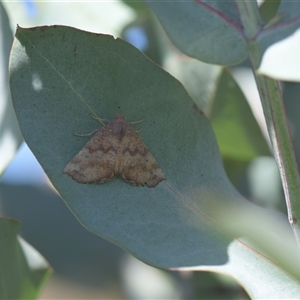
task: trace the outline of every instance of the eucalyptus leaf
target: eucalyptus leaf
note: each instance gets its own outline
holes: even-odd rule
[[[266,0],[260,5],[259,9],[261,17],[264,22],[265,23],[269,22],[275,15],[277,11],[281,1],[279,0]]]
[[[8,63],[9,55],[13,37],[11,30],[9,26],[9,22],[8,17],[1,2],[0,3],[0,158],[0,176],[2,173],[13,158],[22,141],[22,137],[19,129],[13,109],[12,105],[10,92],[9,88],[8,67]]]
[[[173,76],[180,80],[194,101],[204,112],[211,122],[215,133],[222,156],[227,159],[248,162],[255,157],[261,155],[270,155],[269,149],[246,98],[228,70],[214,65],[205,64],[197,60],[174,55],[173,61],[167,63],[168,69]]]
[[[62,26],[46,26],[26,29],[18,28],[11,53],[10,62],[11,87],[14,106],[24,138],[66,204],[82,224],[89,230],[115,243],[146,263],[162,268],[182,269],[190,267],[199,270],[216,270],[234,276],[250,290],[262,284],[262,279],[250,281],[245,269],[248,257],[262,260],[275,273],[284,274],[285,266],[269,254],[260,258],[260,252],[238,239],[242,232],[234,233],[220,215],[225,208],[232,214],[239,216],[237,227],[242,229],[243,218],[250,208],[258,214],[261,210],[247,202],[232,186],[225,173],[211,125],[205,116],[195,105],[181,84],[128,43],[108,35],[94,34]],[[90,116],[97,116],[104,123],[119,113],[130,122],[144,120],[137,124],[132,124],[159,164],[167,179],[153,188],[133,186],[117,178],[103,184],[79,184],[63,173],[63,169],[91,137],[82,137],[74,134],[89,133],[103,125]],[[287,227],[271,215],[265,217],[268,225],[273,219],[273,230]],[[264,283],[278,285],[277,278],[268,278]],[[294,279],[285,275],[292,286],[299,287]],[[250,277],[260,270],[260,265],[256,264]],[[296,276],[300,275],[291,267],[291,273]],[[266,234],[263,226],[259,235]],[[289,295],[287,291],[282,291],[282,295]]]
[[[97,35],[66,27],[53,26],[28,29],[18,28],[10,60],[11,86],[14,104],[24,138],[56,188],[68,206],[84,226],[90,230],[120,245],[142,259],[163,267],[192,265],[210,262],[215,263],[215,252],[226,245],[226,239],[216,231],[212,230],[212,235],[206,235],[211,225],[199,216],[198,209],[204,210],[210,200],[209,193],[227,195],[227,199],[231,199],[232,187],[226,177],[211,126],[203,114],[196,110],[192,101],[180,83],[148,59],[134,47],[123,41],[107,35]],[[167,180],[154,188],[136,187],[124,182],[117,178],[105,184],[79,184],[63,173],[64,167],[79,151],[91,137],[81,137],[73,134],[89,133],[103,125],[90,116],[93,115],[108,120],[113,118],[116,114],[120,114],[130,122],[145,119],[142,123],[134,125],[140,136],[159,164]],[[216,246],[205,256],[199,255],[207,250],[206,243]],[[227,260],[226,251],[220,258],[220,262]],[[184,254],[192,248],[195,250],[189,255]]]
[[[242,33],[242,28],[238,12],[234,1],[195,1],[191,0],[187,1],[158,1],[144,0],[153,11],[174,43],[181,51],[189,56],[196,58],[204,62],[223,65],[231,65],[236,64],[244,60],[247,56],[247,49],[246,42]]]
[[[241,161],[249,161],[255,157],[261,155],[270,155],[269,149],[265,139],[254,117],[250,107],[246,99],[241,90],[228,71],[223,70],[218,82],[216,93],[213,101],[210,102],[209,116],[220,147],[220,151],[224,157],[234,159]]]
[[[18,221],[12,219],[0,218],[0,299],[33,299],[37,298],[38,294],[50,275],[51,271],[51,268],[41,255],[21,238],[17,236],[19,230],[20,224]]]
[[[195,59],[192,59],[181,54],[175,54],[169,57],[165,65],[166,70],[170,73],[181,82],[193,100],[200,109],[204,112],[207,117],[208,111],[214,98],[218,84],[218,79],[223,69],[222,67],[215,65],[207,64]],[[172,50],[168,48],[169,52]]]
[[[285,39],[292,34],[298,29],[300,28],[300,9],[299,2],[296,1],[282,0],[277,11],[275,15],[257,35],[257,40],[260,45],[261,51],[261,59],[268,47],[281,40]],[[295,57],[299,52],[299,47],[294,47]],[[299,81],[299,74],[298,79]]]

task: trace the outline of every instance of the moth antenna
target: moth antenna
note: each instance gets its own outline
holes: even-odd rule
[[[86,136],[90,136],[94,134],[95,132],[99,130],[99,129],[100,128],[96,129],[91,132],[87,134],[81,134],[73,133],[73,135],[82,137]]]
[[[90,118],[91,117],[96,120],[104,126],[105,126],[104,120],[105,121],[109,121],[105,119],[102,119],[96,115],[90,114]]]
[[[130,125],[135,124],[137,124],[142,122],[146,120],[147,119],[142,119],[142,120],[131,122],[129,122]],[[141,132],[142,128],[138,129],[140,130],[136,130],[137,133]]]
[[[147,119],[142,119],[142,120],[131,122],[128,123],[130,124],[135,124],[140,123],[146,120]]]

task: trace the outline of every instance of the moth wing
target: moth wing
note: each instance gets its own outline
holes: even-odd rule
[[[132,127],[128,126],[126,133],[123,138],[120,145],[120,154],[122,161],[122,167],[120,171],[120,177],[134,185],[148,185],[148,187],[154,187],[160,182],[165,179],[163,172],[157,162],[153,156],[147,148],[137,133]]]
[[[120,141],[118,136],[111,134],[112,130],[112,126],[109,124],[101,128],[100,128],[94,136],[65,167],[64,172],[80,183],[93,183],[98,182],[103,183],[115,177],[115,163],[117,156]]]

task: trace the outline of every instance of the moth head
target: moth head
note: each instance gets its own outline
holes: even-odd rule
[[[127,130],[128,126],[128,124],[124,118],[120,115],[116,115],[114,119],[111,121],[113,133],[115,135],[121,135],[123,137],[125,134]]]

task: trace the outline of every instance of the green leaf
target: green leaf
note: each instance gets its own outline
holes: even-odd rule
[[[286,38],[290,35],[294,33],[300,26],[300,7],[298,2],[296,1],[282,0],[276,14],[266,25],[259,33],[257,37],[257,41],[259,42],[261,49],[261,58],[268,47],[281,40]],[[298,54],[299,48],[295,48],[295,54]]]
[[[175,55],[171,61],[168,61],[168,70],[175,77],[180,80],[191,96],[196,104],[203,110],[212,123],[213,128],[215,133],[222,156],[227,159],[242,161],[248,161],[259,155],[269,155],[269,148],[255,119],[251,109],[243,93],[228,71],[217,66],[205,64],[197,60]]]
[[[224,65],[231,65],[236,64],[244,60],[247,56],[247,48],[245,40],[242,34],[242,28],[237,10],[234,1],[205,1],[177,1],[171,2],[144,0],[154,12],[162,24],[168,34],[174,43],[183,53],[208,63]]]
[[[221,210],[216,213],[216,218],[223,223],[223,228],[228,234],[238,237],[228,246],[228,253],[231,258],[227,264],[220,266],[212,267],[212,270],[228,273],[239,280],[242,279],[242,283],[251,298],[256,299],[276,298],[279,299],[298,299],[300,291],[299,250],[289,224],[283,219],[281,214],[265,210],[257,210],[255,206],[251,207],[244,207],[240,206],[238,211],[224,205]],[[252,255],[251,251],[257,251],[257,255]]]
[[[285,82],[283,86],[283,95],[284,103],[286,110],[291,130],[296,157],[299,165],[300,159],[300,121],[299,117],[300,105],[299,99],[300,91],[300,83]]]
[[[229,274],[238,280],[244,287],[252,299],[298,299],[300,291],[299,278],[296,279],[287,274],[281,269],[277,269],[265,256],[253,255],[250,253],[251,249],[241,246],[240,241],[232,244],[228,247],[229,255],[232,259],[225,265],[211,268],[211,270],[218,271],[221,273]]]
[[[277,11],[281,1],[279,0],[266,0],[260,5],[259,9],[261,17],[264,22],[265,23],[269,22],[275,15]]]
[[[136,14],[143,15],[148,15],[150,11],[148,7],[144,2],[143,0],[138,0],[134,1],[128,0],[122,0],[120,1],[124,3],[133,9],[138,13]]]
[[[41,255],[21,238],[17,236],[19,230],[20,224],[18,221],[11,219],[0,218],[0,299],[33,299],[37,298],[38,294],[50,275],[51,269],[48,264]]]
[[[1,2],[0,3],[0,104],[0,158],[0,176],[10,162],[13,158],[22,141],[22,137],[16,120],[15,114],[13,110],[10,93],[9,87],[8,70],[8,63],[9,55],[13,37],[11,30],[9,26],[9,21],[6,13]]]
[[[210,123],[194,104],[180,83],[148,59],[134,47],[121,40],[107,35],[93,34],[62,26],[45,27],[26,29],[18,28],[10,57],[11,87],[15,109],[24,138],[69,208],[87,229],[117,244],[148,264],[164,268],[178,268],[191,267],[201,270],[216,270],[234,276],[251,290],[262,284],[262,278],[250,281],[245,268],[248,259],[259,259],[275,274],[273,281],[268,278],[267,284],[279,285],[276,276],[285,272],[284,264],[267,258],[246,243],[234,238],[229,228],[227,232],[218,212],[228,209],[242,217],[247,214],[239,208],[260,210],[243,199],[232,186],[225,175],[218,149]],[[160,165],[166,177],[166,181],[153,188],[133,186],[117,178],[105,184],[79,184],[63,173],[64,168],[90,138],[77,136],[73,133],[88,133],[101,126],[90,115],[106,119],[112,119],[117,113],[122,115],[129,121],[146,120],[133,126],[137,129],[143,129],[138,133]],[[295,287],[298,283],[294,278],[290,277],[284,281]],[[253,265],[253,274],[260,271],[260,265]],[[268,223],[273,216],[264,216]],[[284,289],[280,295],[289,295]],[[276,222],[272,229],[277,233]],[[256,289],[252,294],[259,295]],[[278,297],[278,293],[269,296]],[[277,226],[282,227],[282,221]],[[300,275],[293,271],[296,277]]]
[[[229,73],[225,69],[220,77],[216,94],[209,110],[209,115],[221,152],[224,157],[243,161],[248,161],[259,155],[269,155],[269,148],[255,119],[248,103],[244,95],[237,84]]]
[[[222,67],[214,65],[206,64],[198,60],[189,58],[181,54],[175,53],[168,58],[164,64],[168,72],[169,72],[181,82],[199,108],[204,112],[207,117],[208,114],[207,109],[208,111],[209,104],[212,100],[216,92],[218,80],[219,77],[222,72]],[[167,49],[170,51],[172,49]]]

